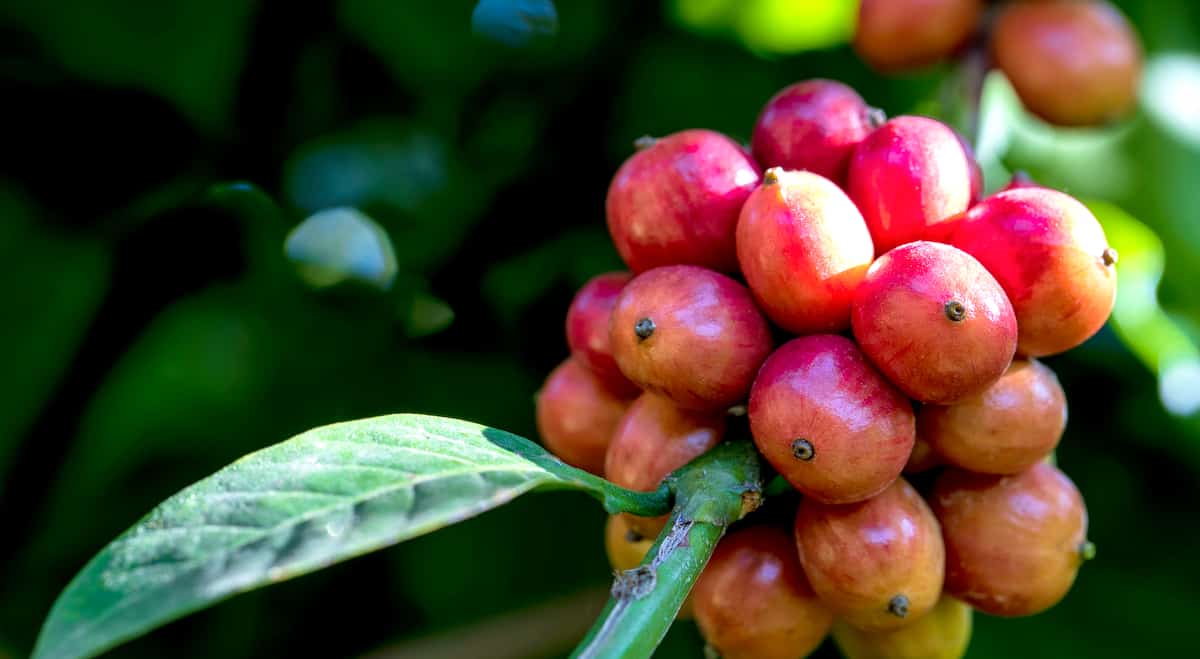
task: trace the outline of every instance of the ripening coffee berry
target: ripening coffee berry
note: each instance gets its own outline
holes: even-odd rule
[[[1073,126],[1101,124],[1119,118],[1129,112],[1135,104],[1142,57],[1141,48],[1134,30],[1114,6],[1104,1],[1010,3],[1002,9],[994,25],[992,51],[995,62],[1012,84],[1021,100],[1030,111],[1055,124]]]
[[[974,472],[996,474],[1014,474],[1024,470],[1041,460],[1055,448],[1064,430],[1067,417],[1067,405],[1065,395],[1053,371],[1036,360],[1015,360],[1005,374],[996,382],[981,393],[949,406],[925,405],[918,414],[918,435],[926,440],[947,462]]]
[[[616,484],[635,491],[654,491],[665,477],[716,445],[724,437],[726,416],[722,413],[702,413],[682,409],[666,398],[652,392],[645,392],[635,400],[615,428],[605,459],[605,477]],[[644,536],[655,537],[666,523],[668,517],[644,518],[629,515],[626,520],[629,526]]]
[[[978,474],[951,468],[939,477],[929,501],[941,524],[946,548],[946,591],[981,611],[998,616],[1020,616],[1036,614],[1058,603],[1070,589],[1081,563],[1094,553],[1094,546],[1086,541],[1087,516],[1082,497],[1072,482],[1060,470],[1042,461],[1022,473],[1006,476]]]
[[[995,279],[978,261],[959,249],[939,243],[920,241],[897,247],[874,262],[856,294],[851,316],[854,335],[863,351],[889,380],[911,397],[925,403],[948,404],[978,394],[1000,378],[1010,364],[1016,348],[1018,327],[1011,303]]]
[[[695,266],[680,265],[657,268],[638,275],[623,290],[612,315],[610,333],[614,356],[622,373],[640,387],[666,396],[682,407],[704,411],[722,410],[744,401],[757,370],[771,350],[770,329],[746,288],[729,277]]]
[[[629,402],[616,396],[599,381],[593,373],[574,359],[568,358],[551,372],[536,397],[536,417],[539,433],[547,449],[567,463],[598,475],[603,473],[605,457],[613,432],[626,410]]]
[[[854,49],[867,64],[880,71],[905,71],[923,67],[947,58],[968,41],[982,17],[984,2],[980,0],[861,0],[856,31],[853,42]]]
[[[833,620],[832,615],[813,592],[797,559],[794,543],[786,531],[771,526],[754,526],[737,530],[722,539],[693,589],[695,618],[705,639],[719,652],[722,659],[800,659],[813,651],[827,635]]]
[[[813,173],[767,169],[763,184],[751,194],[742,210],[737,231],[737,251],[742,271],[759,306],[777,324],[796,335],[839,331],[849,327],[851,300],[874,255],[874,250],[870,235],[859,211],[841,189],[828,179]]]
[[[1010,298],[1020,330],[1018,353],[1032,357],[1056,354],[1075,347],[1096,333],[1106,321],[1115,302],[1117,252],[1109,246],[1103,231],[1093,214],[1083,205],[1067,194],[1046,188],[1028,187],[1000,192],[985,199],[957,219],[951,243],[974,257],[993,275]]]
[[[734,235],[738,214],[743,202],[760,181],[760,170],[742,146],[720,133],[698,129],[679,132],[657,140],[649,140],[619,168],[609,188],[606,203],[608,228],[619,254],[635,274],[660,266],[679,264],[699,265],[720,271],[731,272],[737,269]]]
[[[636,387],[620,371],[613,357],[609,331],[610,318],[619,293],[632,277],[628,272],[612,272],[595,276],[577,292],[568,310],[566,318],[566,338],[573,357],[588,367],[615,392],[622,395],[637,395]]]
[[[944,594],[933,609],[923,617],[899,629],[872,632],[862,631],[841,621],[835,621],[832,633],[835,642],[845,659],[961,659],[965,654],[970,640],[972,625],[972,609],[961,601]]]
[[[864,500],[881,492],[899,476],[913,448],[915,421],[910,402],[877,372],[851,340],[837,335],[814,335],[795,339],[778,348],[764,363],[753,385],[748,412],[752,435],[760,452],[784,478],[809,498],[826,503],[846,503]]]
[[[953,129],[933,119],[916,116],[900,116],[890,120],[871,134],[858,145],[850,161],[847,191],[862,213],[872,236],[877,255],[902,244],[929,238],[934,227],[967,209],[978,189],[977,165]]]
[[[844,186],[847,166],[854,147],[884,120],[882,112],[868,107],[859,94],[849,86],[832,80],[814,79],[800,82],[786,87],[769,100],[757,119],[751,142],[754,159],[764,168],[779,167],[790,170],[806,170],[825,177]]]
[[[822,504],[810,498],[802,499],[796,514],[794,530],[800,561],[816,593],[837,617],[860,629],[875,631],[900,627],[926,614],[938,601],[943,585],[945,551],[938,522],[918,492],[901,477],[877,496],[858,503],[838,505]]]

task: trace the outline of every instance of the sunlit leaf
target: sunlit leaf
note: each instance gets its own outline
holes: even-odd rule
[[[476,33],[512,47],[518,47],[526,44],[536,38],[554,36],[558,30],[558,17],[554,3],[550,0],[479,0],[474,9],[471,18],[471,26]]]
[[[305,220],[288,235],[284,248],[287,257],[297,265],[298,272],[307,283],[318,288],[326,288],[353,279],[384,290],[390,288],[398,270],[392,243],[386,232],[370,218],[353,208],[334,208],[316,213]]]
[[[856,0],[667,0],[668,12],[683,26],[696,32],[708,34],[733,33],[749,50],[766,55],[785,55],[834,46],[848,42],[853,33],[858,5]]]
[[[89,562],[57,600],[33,650],[35,659],[70,659],[93,656],[121,642],[235,594],[291,578],[462,521],[539,487],[584,489],[601,496],[632,497],[665,511],[666,494],[635,495],[564,465],[528,440],[471,422],[417,415],[393,415],[320,427],[247,456],[166,500]]]
[[[1143,106],[1151,118],[1178,139],[1195,148],[1200,148],[1200,55],[1179,52],[1156,55],[1147,63],[1142,81],[1140,97]]]
[[[1165,407],[1175,415],[1189,415],[1200,410],[1200,351],[1187,333],[1180,328],[1158,303],[1158,289],[1164,267],[1164,245],[1151,229],[1112,204],[1093,201],[1087,204],[1103,225],[1110,245],[1118,251],[1118,294],[1112,317],[1112,324],[1119,338],[1144,364],[1158,375],[1160,396]]]

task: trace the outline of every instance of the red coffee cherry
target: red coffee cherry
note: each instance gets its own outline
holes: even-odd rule
[[[1027,109],[1051,123],[1073,126],[1102,124],[1127,114],[1135,104],[1142,57],[1141,48],[1134,30],[1116,8],[1107,1],[1060,1],[1056,2],[1018,2],[1006,4],[996,19],[991,43],[994,60],[1010,81]]]
[[[875,370],[851,340],[837,335],[815,335],[794,339],[777,349],[762,366],[751,392],[748,414],[753,437],[758,449],[779,473],[806,496],[825,503],[846,503],[863,500],[880,493],[899,476],[913,448],[915,422],[910,402]]]
[[[970,640],[972,624],[972,609],[961,601],[944,594],[929,613],[901,628],[874,632],[863,631],[840,621],[835,622],[832,632],[836,645],[846,659],[961,659],[965,654]]]
[[[1024,470],[1041,460],[1055,448],[1064,430],[1067,418],[1067,405],[1064,392],[1052,370],[1035,360],[1016,360],[998,381],[981,393],[947,407],[926,405],[918,412],[918,435],[928,440],[931,446],[950,463],[974,472],[997,474],[1014,474]]]
[[[854,147],[884,120],[882,112],[868,107],[859,94],[846,84],[830,80],[814,79],[800,82],[786,87],[769,100],[757,119],[751,142],[754,159],[763,167],[780,167],[790,170],[807,170],[825,177],[840,185],[845,183],[846,169]]]
[[[856,627],[873,631],[898,628],[922,617],[937,603],[942,591],[945,554],[939,524],[920,494],[901,477],[878,495],[860,503],[841,505],[822,504],[810,498],[802,498],[796,515],[794,531],[801,564],[820,598],[839,618]]]
[[[856,31],[853,42],[854,49],[865,62],[877,70],[888,72],[918,69],[947,58],[968,41],[982,17],[984,2],[980,0],[861,0]]]
[[[704,411],[722,410],[745,400],[756,371],[771,350],[770,330],[746,288],[728,277],[696,266],[667,266],[648,271],[634,278],[621,293],[613,313],[610,330],[614,356],[623,374],[642,388],[663,394],[682,407]]]
[[[983,475],[956,469],[947,470],[936,483],[929,503],[942,526],[946,549],[946,591],[982,611],[996,616],[1020,616],[1036,614],[1058,603],[1070,589],[1081,563],[1095,553],[1094,546],[1086,541],[1087,515],[1081,495],[1070,480],[1056,468],[1041,461],[1022,473],[1007,476]]]
[[[878,255],[898,245],[930,237],[931,228],[966,210],[979,186],[976,164],[953,129],[933,119],[915,116],[902,116],[891,119],[861,142],[849,162],[848,193],[861,211],[871,234]]]
[[[614,430],[628,406],[628,401],[619,398],[603,385],[589,370],[574,359],[567,359],[550,373],[536,398],[536,416],[539,433],[547,449],[567,463],[595,474],[602,475],[608,446]]]
[[[961,250],[939,243],[922,241],[900,246],[877,259],[857,291],[852,311],[853,333],[863,351],[890,381],[911,397],[926,403],[948,404],[982,392],[1007,370],[1016,349],[1017,325],[1012,306],[997,281],[979,262]]]
[[[791,172],[774,168],[767,170],[763,183],[748,199],[742,210],[737,231],[737,247],[739,262],[748,284],[759,305],[774,322],[792,333],[803,334],[841,331],[849,326],[851,300],[874,255],[872,241],[862,216],[848,197],[830,180],[809,172]]]
[[[734,238],[738,214],[745,199],[760,181],[760,170],[741,145],[721,134],[707,130],[685,130],[657,140],[649,140],[619,168],[609,188],[606,203],[608,228],[618,251],[630,269],[637,273],[659,266],[682,264],[698,265],[729,273],[737,269]]]
[[[693,589],[695,618],[705,639],[719,652],[722,659],[799,659],[808,655],[820,644],[829,631],[834,617],[813,592],[797,559],[794,543],[785,530],[767,526],[743,527],[722,539]]]
[[[654,491],[665,477],[716,445],[723,437],[726,425],[724,413],[699,413],[681,409],[668,399],[647,391],[633,402],[614,430],[605,461],[605,476],[616,485],[639,491]],[[626,524],[645,537],[656,537],[667,521],[667,517],[645,518],[627,515]]]
[[[952,244],[974,256],[997,279],[1011,301],[1020,330],[1018,352],[1031,357],[1056,354],[1075,347],[1096,333],[1106,321],[1115,302],[1117,252],[1109,246],[1099,222],[1085,206],[1064,193],[1045,188],[1029,187],[1000,192],[985,199],[955,221]]]
[[[620,371],[613,357],[609,329],[612,311],[619,293],[632,277],[628,272],[612,272],[595,276],[577,292],[568,310],[566,318],[566,338],[573,357],[588,367],[615,392],[622,395],[636,395],[637,389]]]

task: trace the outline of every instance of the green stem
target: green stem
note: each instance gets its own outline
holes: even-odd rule
[[[638,516],[655,517],[666,514],[671,510],[672,496],[668,483],[663,483],[657,490],[650,492],[641,492],[625,489],[590,473],[567,464],[530,440],[509,433],[494,431],[485,434],[490,442],[522,457],[556,475],[563,481],[551,486],[546,489],[568,489],[583,490],[601,501],[608,513],[627,512]]]
[[[583,659],[635,659],[649,657],[661,641],[727,527],[763,502],[760,465],[754,445],[747,441],[724,442],[665,479],[675,496],[675,506],[668,524],[639,567],[619,574],[614,583],[609,603],[573,656]]]
[[[612,596],[598,621],[572,656],[579,659],[624,658],[650,657],[665,635],[724,531],[725,527],[706,522],[684,521],[676,515],[646,557],[642,565],[619,575],[613,586]]]

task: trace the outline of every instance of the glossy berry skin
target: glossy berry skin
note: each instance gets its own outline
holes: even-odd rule
[[[1048,188],[1027,187],[1003,191],[987,198],[956,220],[951,243],[975,257],[998,281],[1012,302],[1020,331],[1018,351],[1029,358],[1056,354],[1077,346],[1097,332],[1107,320],[1115,303],[1117,254],[1109,245],[1100,224],[1088,209],[1069,195]]]
[[[753,131],[751,145],[754,158],[763,168],[780,167],[785,169],[810,171],[843,186],[849,159],[854,149],[882,120],[881,113],[868,107],[860,95],[849,86],[832,80],[814,79],[796,83],[783,89],[770,99],[759,115]]]
[[[919,69],[947,58],[968,41],[981,19],[984,6],[983,0],[861,0],[856,31],[853,42],[854,49],[864,61],[877,70],[889,72]]]
[[[1055,467],[1041,461],[1022,473],[1007,476],[985,475],[954,469],[942,473],[934,487],[929,503],[942,525],[946,549],[946,591],[981,611],[998,616],[1022,616],[1036,614],[1054,605],[1066,595],[1086,554],[1087,516],[1082,497],[1072,482]]]
[[[900,116],[890,120],[862,141],[854,152],[849,167],[847,191],[862,213],[872,236],[877,254],[881,254],[901,244],[933,237],[938,225],[966,210],[980,187],[977,165],[953,129],[933,119],[915,116]]]
[[[612,315],[610,334],[614,357],[622,373],[640,387],[666,396],[682,407],[703,411],[723,410],[744,401],[757,370],[770,351],[772,343],[769,327],[746,288],[729,277],[695,266],[665,266],[637,275],[622,292]]]
[[[742,210],[737,231],[737,249],[742,271],[757,302],[771,320],[791,333],[804,334],[841,331],[849,326],[851,300],[874,255],[871,238],[861,215],[845,193],[827,178],[808,172],[769,169],[760,187],[751,194]]]
[[[1126,115],[1135,104],[1143,54],[1135,32],[1119,11],[1108,1],[1070,2],[1010,3],[1002,9],[994,25],[992,52],[995,62],[1010,81],[1024,104],[1033,113],[1054,124],[1070,126],[1084,126],[1106,123]]]
[[[1067,404],[1064,392],[1054,372],[1037,360],[1016,360],[1000,379],[981,393],[949,406],[924,406],[918,414],[918,432],[947,462],[974,472],[997,474],[1014,474],[1024,470],[1041,460],[1055,448],[1064,430],[1067,418]]]
[[[665,477],[716,445],[723,437],[726,425],[724,413],[701,413],[682,409],[665,397],[646,391],[633,402],[614,430],[605,461],[605,476],[616,485],[639,491],[654,491]],[[644,536],[655,537],[667,520],[667,516],[648,518],[627,516],[627,525]]]
[[[833,620],[832,614],[819,600],[811,588],[797,559],[794,544],[787,531],[769,526],[751,526],[732,532],[722,540],[693,588],[695,618],[705,639],[719,652],[722,659],[800,659],[813,651],[827,635]]]
[[[863,630],[894,629],[918,619],[933,608],[940,596],[943,582],[945,554],[939,524],[920,494],[900,477],[880,494],[865,501],[844,505],[823,504],[808,498],[802,499],[797,511],[794,530],[800,561],[815,591],[839,619]]]
[[[897,629],[874,632],[863,631],[841,621],[835,622],[832,633],[835,642],[845,659],[960,659],[965,655],[970,639],[972,627],[972,609],[961,601],[944,594],[931,611],[917,620]]]
[[[563,362],[550,373],[536,398],[536,416],[539,433],[547,449],[567,463],[595,474],[602,475],[608,446],[614,430],[628,407],[628,401],[615,395],[583,365],[572,358]]]
[[[608,190],[606,205],[608,227],[614,243],[623,260],[636,274],[659,266],[679,264],[699,265],[719,271],[733,272],[737,266],[734,248],[734,234],[739,210],[745,199],[760,181],[760,170],[742,146],[720,133],[698,129],[682,131],[657,140],[633,154],[618,170]]]
[[[852,312],[853,333],[863,351],[886,377],[909,396],[924,403],[949,404],[979,393],[999,379],[1011,363],[1017,343],[1017,324],[1011,304],[998,283],[979,262],[961,250],[939,243],[921,241],[900,246],[879,258],[871,267],[856,294]]]
[[[812,335],[791,340],[773,353],[760,370],[751,393],[748,411],[752,435],[760,452],[784,478],[808,498],[827,503],[849,503],[869,498],[884,490],[899,476],[913,447],[915,422],[910,402],[878,373],[852,341],[839,335]]]
[[[631,396],[637,393],[636,386],[622,375],[613,357],[609,333],[609,327],[612,311],[620,292],[632,277],[628,272],[611,272],[592,277],[576,294],[568,310],[566,318],[566,338],[573,357],[590,369],[616,393]]]

